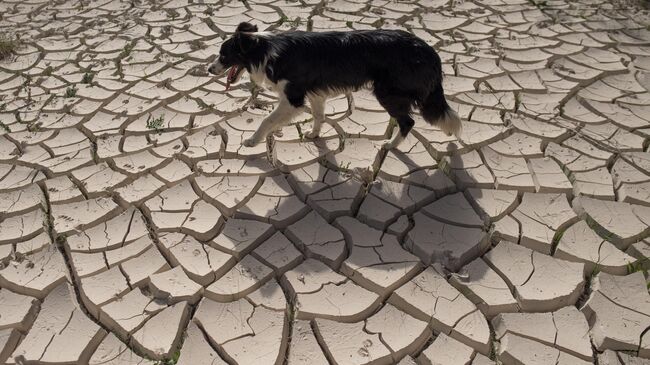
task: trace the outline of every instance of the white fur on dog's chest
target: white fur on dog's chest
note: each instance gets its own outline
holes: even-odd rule
[[[286,81],[282,80],[280,82],[276,83],[272,81],[267,77],[265,67],[262,67],[256,68],[252,68],[250,75],[251,80],[258,86],[264,88],[268,89],[277,93],[283,92],[283,87]]]

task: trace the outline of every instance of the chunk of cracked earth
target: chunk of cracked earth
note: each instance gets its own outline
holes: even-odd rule
[[[323,339],[325,350],[334,361],[338,364],[345,365],[378,363],[376,364],[387,364],[391,363],[391,352],[381,341],[379,334],[369,333],[364,331],[364,322],[350,323],[343,323],[322,319],[318,319],[315,326],[319,337]]]
[[[262,261],[267,264],[275,270],[276,274],[281,274],[297,265],[302,259],[302,254],[286,236],[280,232],[277,232],[261,244],[253,252],[253,254]]]
[[[249,199],[243,206],[239,208],[235,214],[236,218],[244,218],[258,220],[271,224],[277,228],[282,229],[293,223],[304,216],[310,210],[308,206],[298,199],[295,195],[283,196],[270,196],[259,193]]]
[[[35,183],[22,189],[0,193],[0,210],[6,217],[24,213],[36,208],[40,205],[43,206],[45,203],[45,198],[40,188]]]
[[[200,175],[195,178],[196,186],[203,192],[201,196],[202,198],[218,207],[226,216],[232,216],[237,208],[245,203],[255,192],[259,188],[261,181],[259,177],[255,176],[223,176],[213,177]]]
[[[211,346],[206,339],[198,326],[194,322],[190,321],[177,363],[179,365],[226,365],[227,363],[221,359],[215,350]]]
[[[395,236],[387,234],[366,225],[351,217],[342,217],[335,220],[335,225],[341,229],[350,247],[350,255],[343,263],[340,270],[358,284],[381,295],[385,295],[411,278],[420,270],[421,266],[418,258],[403,249]]]
[[[628,267],[637,260],[636,259],[621,251],[611,243],[597,235],[585,221],[580,221],[570,227],[563,233],[555,252],[554,257],[570,261],[585,263],[585,277],[594,271],[596,267],[601,271],[617,275],[626,275],[628,272]]]
[[[488,241],[486,232],[482,229],[465,227],[444,223],[429,217],[418,211],[413,217],[414,223],[413,229],[406,234],[405,247],[419,257],[425,264],[440,263],[450,270],[454,272],[487,249]]]
[[[454,225],[480,228],[484,226],[483,220],[479,217],[463,194],[461,193],[455,193],[439,199],[423,208],[422,211],[429,216],[445,223]]]
[[[286,352],[289,327],[284,312],[273,311],[262,307],[255,307],[244,299],[227,303],[220,303],[204,298],[201,302],[194,316],[194,320],[205,332],[210,340],[223,350],[224,360],[234,364],[281,364]]]
[[[481,148],[486,163],[491,170],[496,179],[495,186],[499,189],[516,189],[520,191],[535,192],[535,185],[531,174],[524,158],[520,157],[512,157],[504,156],[496,152],[492,149],[488,147]]]
[[[381,178],[371,185],[370,194],[371,194],[399,208],[403,213],[410,214],[430,202],[436,197],[433,191],[413,185],[385,180]]]
[[[76,303],[73,290],[68,283],[62,283],[51,291],[44,300],[37,318],[27,334],[11,356],[16,362],[9,363],[21,363],[25,362],[34,363],[78,363],[88,358],[106,334],[104,330],[86,316]]]
[[[604,201],[586,197],[579,197],[574,200],[574,208],[581,214],[594,222],[610,237],[609,240],[621,249],[625,250],[630,244],[647,235],[650,230],[650,211],[648,207],[620,202]]]
[[[118,265],[108,270],[96,275],[87,277],[80,280],[80,297],[89,310],[93,315],[98,316],[99,307],[107,303],[115,300],[124,295],[130,288],[127,279],[121,271]]]
[[[475,189],[471,188],[467,189],[469,201],[479,214],[482,214],[484,218],[489,218],[486,220],[496,221],[502,218],[507,214],[511,213],[516,207],[518,203],[517,198],[517,191],[509,190]]]
[[[430,334],[426,321],[421,321],[402,311],[390,304],[385,304],[383,308],[366,320],[365,330],[369,333],[373,333],[380,334],[383,342],[390,350],[394,361],[404,356],[409,353],[413,353],[423,346]]]
[[[381,143],[376,141],[360,138],[345,139],[343,151],[331,153],[326,156],[327,161],[333,166],[350,171],[357,169],[374,171],[379,165]]]
[[[336,138],[324,140],[320,139],[312,141],[298,142],[275,142],[273,150],[273,162],[275,166],[278,166],[281,171],[288,172],[308,165],[330,154],[339,149],[340,140]]]
[[[477,310],[476,306],[446,281],[444,277],[431,267],[427,267],[424,271],[396,290],[389,298],[389,303],[418,319],[428,322],[434,331],[445,333],[484,354],[489,354],[490,331],[485,317]]]
[[[312,259],[308,259],[300,265],[284,274],[282,279],[290,294],[295,299],[296,307],[296,318],[301,319],[326,318],[345,322],[357,321],[366,317],[379,305],[380,299],[378,295],[355,284],[349,279],[333,271],[326,265],[319,261]]]
[[[581,309],[589,321],[591,337],[595,347],[600,351],[608,349],[620,351],[630,350],[637,351],[644,357],[650,356],[649,341],[645,330],[650,327],[650,297],[645,287],[646,283],[642,272],[637,272],[629,275],[620,277],[604,273],[598,274],[592,285],[594,289],[588,300]]]
[[[345,257],[346,249],[345,241],[341,232],[325,221],[317,212],[313,211],[299,221],[288,227],[284,232],[286,236],[303,249],[307,257],[314,258],[321,260],[332,267],[338,267]]]
[[[436,161],[427,150],[427,145],[422,143],[414,134],[409,134],[396,149],[389,150],[382,165],[379,175],[392,180],[398,179],[416,170],[427,168],[434,168],[438,165]]]
[[[220,234],[209,243],[218,247],[240,259],[254,249],[262,242],[272,235],[274,230],[270,224],[252,220],[231,218],[226,222]]]
[[[103,306],[99,309],[99,316],[100,322],[123,338],[127,337],[140,328],[143,323],[157,313],[167,307],[166,303],[146,295],[141,290],[137,288],[118,299]]]
[[[588,323],[584,315],[573,306],[568,306],[551,313],[506,313],[496,316],[492,321],[497,340],[508,334],[512,334],[537,341],[548,346],[554,347],[573,356],[579,357],[585,361],[593,361],[593,353],[590,340]]]
[[[4,330],[10,328],[14,328],[25,333],[35,318],[38,307],[38,302],[36,298],[29,296],[14,293],[7,289],[2,289],[0,292],[0,330]]]
[[[497,357],[503,364],[521,364],[540,365],[547,364],[568,365],[572,364],[579,365],[593,364],[591,361],[586,361],[550,346],[532,340],[509,333],[502,337],[500,344],[498,348]]]
[[[186,275],[181,266],[178,266],[172,269],[150,276],[149,286],[154,297],[164,299],[169,303],[176,303],[182,301],[186,301],[190,304],[195,304],[199,300],[203,290],[202,286],[193,281]]]
[[[68,280],[68,271],[63,256],[54,245],[50,245],[45,248],[32,254],[24,256],[18,261],[9,261],[7,265],[0,269],[0,285],[15,292],[36,297],[42,299],[46,297],[51,290]]]
[[[515,295],[521,309],[526,312],[539,312],[548,311],[575,304],[579,297],[585,284],[583,276],[584,264],[570,262],[550,257],[520,245],[505,241],[501,241],[495,248],[485,254],[484,259],[506,282]]]
[[[272,277],[273,271],[267,266],[260,262],[251,255],[247,255],[229,271],[206,288],[204,295],[214,300],[222,302],[237,300],[252,292],[261,286]]]
[[[97,224],[101,219],[112,218],[118,215],[118,206],[112,200],[105,198],[97,198],[78,202],[56,205],[52,205],[52,215],[54,222],[54,229],[57,234],[67,234],[75,232]]]
[[[527,247],[548,255],[550,254],[552,245],[556,232],[561,231],[579,219],[569,204],[565,194],[556,194],[524,193],[521,203],[511,215],[515,219],[521,224],[521,235],[520,244]]]
[[[187,275],[194,281],[205,287],[209,285],[228,271],[236,262],[236,258],[232,255],[221,251],[207,245],[199,242],[191,236],[177,233],[168,233],[160,236],[159,239],[162,245],[162,249],[173,265],[182,267]]]
[[[328,188],[307,196],[306,201],[311,207],[329,221],[333,220],[337,217],[350,214],[359,203],[363,195],[363,186],[361,182],[351,177],[346,177],[343,182],[339,183]]]
[[[573,187],[565,174],[557,163],[549,157],[542,158],[530,159],[528,165],[533,174],[535,184],[536,192],[541,193],[559,193],[572,194],[573,190]]]
[[[273,278],[257,289],[246,296],[255,306],[262,306],[268,309],[278,311],[285,311],[287,308],[288,302],[283,289],[275,278]]]
[[[66,245],[73,251],[96,252],[102,250],[108,250],[127,245],[133,241],[143,236],[148,234],[142,213],[137,209],[130,207],[126,211],[115,217],[83,231],[71,236],[66,239]]]
[[[450,157],[445,157],[443,161],[443,165],[450,170],[450,175],[454,176],[461,187],[488,188],[494,188],[495,180],[491,173],[482,161],[480,156],[477,151],[472,151],[462,155],[454,155]]]
[[[436,337],[436,338],[431,345],[424,350],[417,359],[420,364],[434,365],[435,364],[445,365],[460,364],[469,364],[475,351],[470,347],[442,333]]]
[[[120,264],[121,270],[125,276],[130,286],[142,286],[148,284],[151,276],[157,273],[170,269],[169,265],[159,250],[155,247],[151,247],[143,253]]]
[[[36,209],[32,211],[21,215],[9,217],[0,222],[0,232],[2,232],[2,236],[0,236],[0,244],[5,244],[12,243],[16,241],[29,239],[34,237],[44,231],[44,223],[46,219],[45,213],[40,209]]]
[[[138,331],[134,333],[131,341],[133,346],[148,357],[154,359],[159,360],[170,357],[181,341],[181,335],[189,319],[189,307],[187,303],[183,301],[166,308],[155,315],[144,324]]]
[[[420,321],[400,311],[389,303],[377,313],[364,321],[353,323],[341,323],[317,318],[315,326],[318,335],[323,341],[325,350],[337,364],[384,364],[395,363],[407,353],[421,347],[430,335],[426,322]]]
[[[102,341],[97,348],[88,362],[89,365],[155,365],[156,361],[143,358],[135,353],[125,344],[112,333],[109,333]]]
[[[55,204],[66,203],[83,200],[84,198],[81,192],[73,182],[66,176],[62,176],[55,178],[46,180],[45,185],[46,189],[46,193],[51,204]]]
[[[487,265],[483,259],[478,258],[463,267],[459,274],[451,274],[450,283],[455,287],[464,293],[466,297],[471,300],[489,319],[497,314],[507,312],[516,312],[519,310],[517,301],[513,296],[506,282],[491,268]]]
[[[329,364],[326,357],[318,343],[315,335],[313,332],[309,321],[300,320],[293,322],[291,337],[291,342],[289,350],[288,364],[304,364],[325,365]]]

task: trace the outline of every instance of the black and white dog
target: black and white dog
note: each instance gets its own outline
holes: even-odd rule
[[[313,129],[304,136],[308,138],[317,138],[325,118],[324,109],[326,98],[346,93],[367,85],[371,86],[378,101],[398,123],[400,131],[385,148],[395,148],[407,135],[415,123],[410,114],[415,106],[419,109],[424,119],[448,134],[458,136],[461,128],[461,120],[447,103],[443,92],[441,62],[435,50],[422,40],[407,32],[395,30],[382,30],[339,32],[312,32],[292,31],[276,34],[258,32],[257,26],[244,22],[239,24],[234,35],[222,44],[218,57],[209,67],[208,72],[221,76],[228,70],[227,85],[237,82],[244,70],[249,71],[253,83],[279,93],[279,106],[265,118],[253,136],[242,143],[246,146],[253,146],[264,140],[269,133],[292,121],[308,99],[313,117]]]

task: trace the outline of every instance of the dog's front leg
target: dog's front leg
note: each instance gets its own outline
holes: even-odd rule
[[[294,107],[289,101],[283,98],[280,101],[276,109],[263,120],[260,126],[251,137],[243,141],[243,145],[247,147],[252,147],[265,140],[268,134],[282,126],[283,124],[291,122],[292,118],[299,113],[299,108]]]

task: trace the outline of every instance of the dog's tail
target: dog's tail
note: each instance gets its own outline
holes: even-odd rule
[[[423,117],[427,122],[439,128],[449,136],[454,135],[459,138],[462,128],[460,116],[449,106],[445,98],[443,88],[441,84],[438,84],[420,104],[420,110]]]

